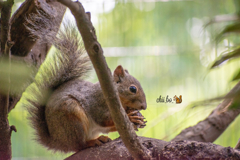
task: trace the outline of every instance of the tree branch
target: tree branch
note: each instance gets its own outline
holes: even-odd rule
[[[28,24],[27,19],[30,15],[35,14],[40,14],[36,11],[41,11],[47,15],[46,17],[50,18],[53,20],[60,21],[59,25],[60,25],[64,12],[65,14],[66,7],[62,5],[54,0],[47,1],[45,0],[27,0],[25,1],[24,1],[20,8],[14,13],[11,19],[11,26],[12,24],[11,31],[11,35],[12,41],[16,42],[15,43],[11,50],[12,51],[12,55],[23,56],[28,56],[28,54],[31,54],[31,50],[32,50],[37,41],[38,40],[32,37],[31,38],[29,31],[25,28],[27,27],[24,26]],[[51,28],[46,28],[46,30],[49,29],[49,33],[52,33]],[[38,56],[45,59],[44,55],[36,55]],[[47,53],[46,50],[45,53]]]
[[[205,120],[201,121],[197,124],[194,126],[184,129],[180,134],[175,137],[172,141],[185,140],[190,140],[202,142],[214,142],[226,129],[231,123],[240,113],[240,109],[228,109],[231,107],[232,103],[232,98],[227,98],[229,99],[225,99],[222,103],[218,105],[218,107],[214,110],[212,112]],[[231,95],[240,91],[240,82],[225,96],[228,97]]]
[[[84,9],[80,2],[73,2],[70,0],[57,0],[65,5],[70,9],[76,20],[78,28],[80,32],[83,39],[86,50],[92,62],[98,77],[102,90],[110,111],[111,116],[118,131],[124,143],[134,158],[139,159],[149,159],[146,149],[142,145],[139,141],[131,123],[130,122],[122,106],[121,105],[117,91],[113,83],[113,79],[110,71],[103,55],[103,51],[100,44],[98,43],[97,38],[95,34],[95,30]]]
[[[240,149],[240,139],[239,139],[234,149]]]
[[[173,159],[177,160],[202,159],[200,160],[207,159],[207,160],[214,159],[227,159],[236,160],[240,158],[240,151],[233,149],[229,147],[224,147],[210,143],[205,143],[193,141],[188,141],[166,142],[161,140],[143,137],[138,137],[141,141],[144,146],[149,150],[152,159],[160,160],[169,160]],[[81,159],[82,160],[97,159],[101,160],[116,159],[132,160],[133,158],[129,153],[127,149],[120,138],[118,138],[110,142],[98,147],[94,147],[83,150],[65,159],[66,160],[77,160]]]

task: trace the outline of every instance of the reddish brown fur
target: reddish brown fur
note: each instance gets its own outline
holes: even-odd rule
[[[68,108],[71,108],[71,112],[67,116],[70,122],[71,121],[77,121],[77,122],[82,124],[85,134],[88,134],[89,128],[89,121],[87,116],[84,110],[81,106],[79,102],[73,99],[68,99],[64,102],[65,104],[63,108],[62,107],[63,111],[64,112],[68,112],[66,111],[70,109]]]

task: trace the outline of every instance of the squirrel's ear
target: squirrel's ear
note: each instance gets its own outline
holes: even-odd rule
[[[129,74],[128,70],[126,69],[125,68],[125,72]]]
[[[117,67],[114,72],[114,81],[118,83],[119,82],[121,82],[121,77],[122,79],[125,75],[125,72],[122,66],[121,65],[117,66]]]

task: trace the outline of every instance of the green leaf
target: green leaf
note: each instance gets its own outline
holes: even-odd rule
[[[239,16],[240,14],[240,1],[238,0],[234,0],[235,8],[236,8],[236,12]]]
[[[240,104],[239,101],[236,101],[232,102],[232,103],[229,107],[229,109],[236,109],[240,108]]]
[[[230,59],[239,57],[240,55],[240,48],[238,48],[228,53],[223,55],[218,59],[214,62],[210,68],[211,69],[212,69],[218,66],[224,62]]]
[[[240,68],[237,73],[237,75],[236,73],[232,79],[232,81],[239,80],[240,78]]]
[[[240,22],[236,22],[238,23],[231,24],[226,26],[224,30],[220,33],[218,35],[216,38],[216,41],[220,41],[224,36],[226,34],[233,33],[240,34]]]
[[[232,95],[233,99],[232,103],[229,107],[229,109],[239,109],[240,107],[240,91],[238,90],[237,92]]]

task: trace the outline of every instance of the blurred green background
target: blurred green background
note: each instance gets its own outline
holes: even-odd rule
[[[103,47],[107,62],[112,71],[120,64],[125,68],[140,81],[145,92],[148,106],[147,110],[140,112],[144,115],[148,122],[146,127],[137,131],[138,135],[148,137],[160,139],[167,141],[171,140],[185,128],[194,125],[205,118],[220,102],[214,104],[210,106],[204,106],[195,108],[187,107],[192,102],[216,97],[226,93],[236,84],[230,81],[236,69],[240,67],[239,59],[234,60],[220,68],[209,71],[209,67],[222,51],[226,50],[233,42],[225,38],[220,44],[216,45],[213,42],[213,37],[222,30],[225,25],[230,22],[223,22],[210,25],[205,28],[203,27],[209,20],[215,16],[233,14],[237,11],[233,0],[178,0],[174,1],[168,0],[100,0],[83,0],[82,3],[86,10],[92,12],[92,20],[96,30],[99,41]],[[27,120],[27,112],[19,105],[9,114],[10,124],[17,126],[18,132],[12,134],[12,141],[13,159],[62,159],[71,154],[56,154],[42,147],[34,141],[33,131],[29,126]],[[229,146],[234,147],[239,139],[240,132],[236,125],[240,122],[240,118],[237,118],[229,127],[214,143],[223,146]],[[157,103],[156,100],[159,96],[172,98],[176,95],[182,95],[182,104],[170,103]],[[87,80],[95,83],[98,79],[93,71]],[[14,11],[20,6],[21,2],[15,1]],[[119,137],[117,133],[111,133],[109,137],[114,138]],[[74,20],[68,11],[65,18]]]

